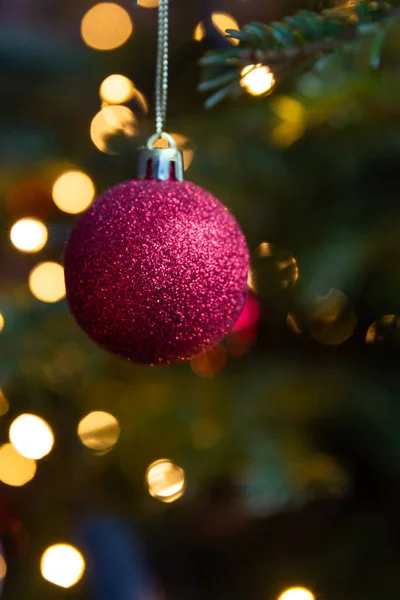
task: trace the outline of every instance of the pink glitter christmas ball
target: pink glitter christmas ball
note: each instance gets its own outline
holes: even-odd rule
[[[242,310],[246,298],[249,257],[246,241],[236,221],[227,208],[205,190],[189,182],[142,180],[133,180],[116,186],[102,194],[78,221],[72,231],[65,252],[65,274],[68,303],[73,314],[84,331],[99,345],[120,357],[147,364],[171,363],[190,358],[208,349],[232,329]]]

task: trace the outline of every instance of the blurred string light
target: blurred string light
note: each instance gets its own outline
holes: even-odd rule
[[[191,369],[196,375],[202,378],[211,378],[224,369],[227,363],[227,350],[220,344],[210,349],[210,350],[191,359]]]
[[[52,194],[53,200],[57,207],[64,212],[71,214],[77,214],[87,209],[93,200],[95,193],[95,188],[92,179],[84,172],[77,170],[71,170],[63,173],[58,177],[54,183],[52,190]]]
[[[9,403],[2,389],[0,387],[0,416],[2,416],[8,412],[9,408]]]
[[[104,452],[109,450],[114,447],[118,440],[120,435],[120,427],[119,423],[115,417],[107,412],[99,411],[94,411],[85,416],[80,422],[78,426],[78,435],[82,443],[87,447],[96,451]]]
[[[15,223],[11,229],[10,236],[11,241],[14,246],[21,251],[31,253],[38,252],[46,245],[48,237],[48,232],[44,223],[36,219],[30,218],[23,218]]]
[[[40,565],[42,575],[44,579],[62,588],[69,588],[80,582],[85,570],[85,561],[82,555],[77,548],[67,544],[58,544],[50,547],[43,554]]]
[[[302,103],[294,98],[283,96],[274,99],[272,106],[272,110],[281,122],[274,127],[270,135],[270,140],[273,145],[280,148],[285,148],[291,145],[304,135],[307,127],[306,116],[306,112]]]
[[[211,16],[212,21],[213,25],[221,35],[225,35],[226,29],[240,30],[239,24],[236,19],[232,16],[226,13],[220,12],[213,12]],[[202,41],[206,34],[204,23],[200,22],[196,27],[193,33],[193,39],[196,41]],[[239,44],[239,40],[232,38],[227,38],[229,42],[235,45]]]
[[[30,459],[40,459],[49,454],[53,448],[54,442],[54,435],[49,425],[41,418],[32,414],[22,414],[13,421],[9,430],[9,437],[10,441],[16,450],[23,456]]]
[[[91,123],[90,132],[92,141],[97,148],[104,153],[113,154],[118,154],[121,149],[121,139],[132,138],[138,133],[138,125],[136,117],[130,109],[125,106],[116,105],[106,107],[96,114]]]
[[[155,498],[165,503],[171,503],[178,499],[183,495],[185,488],[185,477],[183,469],[176,465],[168,459],[161,459],[152,463],[148,468],[146,472],[146,479],[150,495]]]
[[[241,72],[241,77],[240,85],[250,94],[256,96],[265,95],[272,92],[276,82],[274,75],[268,67],[260,64],[256,65],[249,65],[243,68]]]
[[[271,243],[262,242],[255,250],[252,254],[252,269],[249,274],[248,285],[251,291],[262,297],[267,297],[277,293],[284,289],[290,289],[295,285],[299,277],[299,271],[297,263],[291,252]]]
[[[194,145],[189,138],[181,134],[177,133],[171,133],[171,134],[177,145],[177,146],[181,151],[183,155],[184,165],[184,169],[186,170],[189,168],[193,161],[195,153],[194,149]],[[155,142],[154,147],[166,148],[168,146],[168,142],[162,138]]]
[[[0,313],[0,332],[4,329],[5,321],[4,317],[2,313]]]
[[[287,322],[288,326],[293,332],[297,334],[305,332],[321,344],[334,346],[345,342],[352,336],[357,325],[357,317],[346,295],[340,290],[331,289],[325,296],[318,296],[313,304],[305,310],[301,316],[290,313],[287,316]]]
[[[36,471],[36,464],[35,460],[26,458],[17,451],[11,443],[6,443],[0,449],[0,481],[10,486],[19,487],[24,485],[34,478]]]
[[[279,596],[278,600],[315,600],[314,594],[309,590],[305,588],[301,587],[293,587],[285,591]]]
[[[88,46],[97,50],[107,51],[117,48],[126,42],[133,32],[133,24],[129,14],[122,6],[112,2],[103,2],[95,5],[87,11],[82,20],[81,27],[81,34],[84,41]]]
[[[65,291],[64,270],[61,264],[53,262],[43,262],[34,267],[29,276],[29,287],[33,295],[42,302],[53,303],[58,301],[65,297]]]
[[[393,314],[383,315],[379,320],[376,321],[368,328],[365,339],[367,344],[388,344],[400,342],[400,318]]]
[[[112,74],[103,81],[100,87],[100,95],[101,99],[110,104],[121,104],[130,100],[135,96],[135,87],[132,81],[126,76],[119,74]]]

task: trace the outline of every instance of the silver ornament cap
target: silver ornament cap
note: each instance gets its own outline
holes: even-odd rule
[[[160,134],[155,134],[148,139],[146,146],[139,148],[138,153],[137,179],[152,179],[160,181],[166,181],[172,178],[177,181],[183,181],[184,168],[183,161],[183,155],[181,151],[177,146],[175,141],[170,134],[164,132]],[[168,143],[168,148],[163,148],[154,147],[154,143],[160,138],[165,139]]]

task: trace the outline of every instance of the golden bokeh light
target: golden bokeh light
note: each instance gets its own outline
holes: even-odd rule
[[[102,51],[111,50],[117,48],[126,42],[133,32],[133,24],[129,14],[122,6],[112,2],[102,2],[95,5],[87,11],[82,20],[81,27],[81,34],[84,41],[89,47]]]
[[[299,271],[297,263],[291,252],[274,244],[263,242],[256,248],[252,254],[252,269],[249,275],[248,281],[248,285],[251,291],[262,297],[268,297],[272,295],[281,293],[282,289],[287,290],[293,288],[299,277]]]
[[[16,450],[24,457],[30,459],[40,459],[49,454],[53,448],[54,442],[54,435],[49,425],[41,418],[32,414],[22,414],[13,421],[9,430],[9,437],[10,441]]]
[[[48,237],[48,232],[44,223],[36,219],[30,218],[23,218],[16,222],[11,229],[10,236],[11,241],[15,248],[23,252],[32,253],[40,251],[46,244]]]
[[[391,344],[395,343],[397,345],[400,341],[400,318],[393,314],[382,315],[382,317],[376,321],[368,328],[365,339],[367,344]]]
[[[155,8],[159,6],[159,0],[138,0],[138,6],[140,6],[146,8]]]
[[[239,24],[236,19],[232,16],[226,13],[220,12],[212,12],[212,22],[214,26],[220,34],[225,35],[226,29],[238,30],[240,29]],[[193,33],[193,39],[196,41],[202,41],[205,36],[205,30],[204,23],[200,22],[196,27]],[[239,40],[231,38],[227,38],[231,43],[235,45],[239,44]]]
[[[291,145],[303,136],[307,127],[306,116],[306,112],[303,105],[299,101],[294,98],[283,96],[279,96],[272,104],[273,111],[281,121],[273,129],[270,135],[270,140],[273,145],[280,148],[285,148]]]
[[[194,145],[189,138],[181,134],[177,133],[172,133],[170,134],[176,142],[178,148],[180,149],[183,155],[184,165],[184,169],[187,170],[192,163],[195,155]],[[163,138],[161,138],[155,142],[154,147],[164,148],[168,147],[168,142]]]
[[[92,141],[97,148],[104,153],[113,154],[118,154],[121,149],[121,138],[126,141],[126,139],[134,137],[138,131],[138,125],[136,117],[128,107],[119,105],[105,107],[96,114],[91,123],[90,132]]]
[[[87,209],[90,205],[95,195],[95,188],[92,179],[84,172],[76,170],[71,170],[63,173],[57,178],[53,186],[52,192],[53,200],[57,207],[64,212],[71,214],[77,214]]]
[[[191,367],[193,372],[198,376],[202,378],[212,378],[226,366],[227,362],[227,350],[220,344],[215,346],[208,351],[194,357],[191,361]]]
[[[107,77],[102,83],[100,87],[100,95],[101,99],[110,104],[121,104],[130,100],[135,96],[135,87],[132,81],[126,76],[119,74],[114,74]]]
[[[315,340],[322,344],[334,346],[342,344],[352,336],[356,328],[358,320],[354,310],[351,305],[347,296],[340,290],[332,289],[324,296],[317,296],[309,306],[302,310],[300,315],[290,313],[287,317],[287,322],[288,326],[295,334],[306,333]]]
[[[3,391],[0,387],[0,416],[2,416],[8,412],[9,408],[9,403]]]
[[[268,67],[260,64],[256,65],[249,65],[244,68],[241,73],[242,78],[240,83],[242,87],[244,87],[249,94],[256,96],[265,95],[272,92],[276,82],[274,75]]]
[[[24,485],[34,478],[36,471],[36,464],[35,460],[26,458],[17,451],[11,443],[6,443],[0,449],[0,481],[10,486],[19,487]]]
[[[315,600],[314,594],[309,590],[305,588],[301,587],[294,587],[284,591],[279,597],[278,600]]]
[[[43,262],[34,267],[29,276],[29,287],[33,295],[42,302],[53,303],[58,301],[65,297],[65,291],[64,270],[61,264],[53,262]]]
[[[4,329],[5,321],[4,317],[1,312],[0,315],[0,332]]]
[[[173,463],[167,459],[161,459],[152,463],[148,468],[146,472],[146,479],[150,495],[159,500],[166,503],[172,503],[183,495],[185,488],[185,477],[183,469]]]
[[[85,416],[80,422],[78,426],[78,435],[82,443],[87,447],[94,450],[102,452],[111,449],[118,441],[120,433],[120,427],[119,423],[115,417],[107,412],[99,411],[94,411]]]
[[[85,570],[85,562],[84,558],[78,549],[68,544],[57,544],[48,548],[42,556],[40,566],[42,575],[44,579],[62,588],[69,588],[80,582]]]
[[[0,554],[0,580],[4,580],[7,573],[7,565],[4,556]]]

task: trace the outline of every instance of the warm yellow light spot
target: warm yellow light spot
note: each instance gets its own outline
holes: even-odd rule
[[[301,327],[297,318],[294,314],[290,313],[288,313],[286,321],[288,326],[294,334],[301,335],[302,331]]]
[[[13,245],[18,249],[22,251],[31,253],[40,251],[46,244],[48,237],[48,232],[46,226],[39,220],[31,218],[25,218],[16,222],[13,226],[10,233],[10,238]]]
[[[181,134],[177,133],[171,133],[176,143],[178,148],[182,151],[184,163],[185,170],[187,170],[190,166],[193,161],[195,153],[193,144],[189,138]],[[155,142],[154,147],[159,147],[164,148],[168,147],[168,142],[162,138],[161,138]]]
[[[279,596],[278,600],[315,600],[315,597],[312,592],[305,588],[299,587],[295,587],[289,589],[284,592]]]
[[[3,315],[0,312],[0,333],[4,328],[5,320]]]
[[[159,6],[159,0],[138,0],[138,6],[140,6],[146,8],[154,8]]]
[[[29,276],[29,286],[32,293],[36,298],[44,302],[52,303],[61,300],[65,295],[65,289],[64,272],[63,268],[60,264],[53,262],[43,262],[34,267]]]
[[[272,106],[273,110],[276,115],[281,119],[288,122],[295,123],[304,122],[305,116],[305,110],[302,104],[297,100],[293,98],[286,96],[280,96],[274,99]]]
[[[305,126],[300,123],[283,122],[278,124],[272,131],[270,135],[270,140],[272,145],[278,148],[287,148],[293,144],[303,136],[305,130]]]
[[[215,28],[223,35],[225,35],[226,30],[231,29],[236,31],[240,29],[239,25],[236,19],[230,15],[226,13],[220,12],[212,12],[212,22]],[[199,22],[195,29],[193,33],[193,39],[196,41],[200,41],[204,39],[205,35],[205,28],[203,22]],[[231,43],[235,45],[239,44],[239,40],[231,38],[228,38]]]
[[[49,425],[41,418],[32,414],[22,414],[13,421],[9,430],[9,437],[10,441],[16,450],[23,456],[30,459],[40,459],[49,454],[52,449],[54,442],[54,438],[53,433]]]
[[[7,413],[7,412],[9,409],[9,404],[7,399],[4,394],[4,393],[0,388],[0,416],[2,416]]]
[[[114,74],[107,77],[102,83],[100,87],[100,97],[106,102],[110,104],[120,104],[130,100],[135,94],[135,88],[133,82],[125,76],[120,74]]]
[[[81,34],[84,41],[87,45],[97,50],[111,50],[120,46],[125,43],[133,32],[133,25],[129,13],[120,5],[110,2],[103,2],[95,5],[87,11],[83,18],[81,25]]]
[[[80,581],[85,571],[85,561],[81,553],[73,546],[66,544],[58,544],[48,548],[44,553],[42,557],[40,566],[42,575],[44,579],[60,587],[66,588],[70,588]]]
[[[183,495],[185,487],[185,478],[183,469],[166,459],[161,459],[151,464],[146,471],[146,479],[150,495],[159,500],[166,503],[170,503],[178,499]]]
[[[90,413],[79,422],[78,429],[78,435],[82,443],[89,448],[98,451],[106,451],[110,449],[117,443],[120,433],[120,426],[116,418],[112,415],[106,412],[100,411],[95,411]]]
[[[0,580],[2,580],[5,578],[7,571],[7,565],[3,555],[0,555]]]
[[[119,150],[118,144],[118,140],[134,137],[138,131],[137,119],[131,110],[125,106],[116,105],[106,107],[96,114],[91,123],[90,134],[94,144],[101,152],[112,154],[118,154]]]
[[[136,104],[140,109],[143,113],[147,114],[149,109],[148,103],[146,98],[144,94],[137,89],[135,87],[135,91],[133,99]]]
[[[299,277],[299,271],[297,263],[291,252],[274,244],[263,242],[254,251],[252,257],[252,267],[251,274],[248,281],[249,286],[252,291],[262,297],[267,297],[272,295],[281,293],[283,289],[290,289],[295,285]]]
[[[4,483],[10,486],[20,487],[32,480],[36,472],[36,464],[35,460],[26,458],[17,451],[11,443],[6,443],[0,449],[0,480]]]
[[[77,214],[87,209],[93,200],[95,193],[95,188],[92,180],[88,175],[81,171],[76,170],[72,170],[63,173],[58,177],[53,186],[52,193],[54,202],[59,209],[70,214]]]
[[[255,96],[264,95],[268,93],[271,93],[275,85],[275,75],[270,71],[269,67],[260,64],[258,65],[250,65],[244,68],[241,73],[242,78],[241,81],[241,86],[245,88],[248,93]]]

